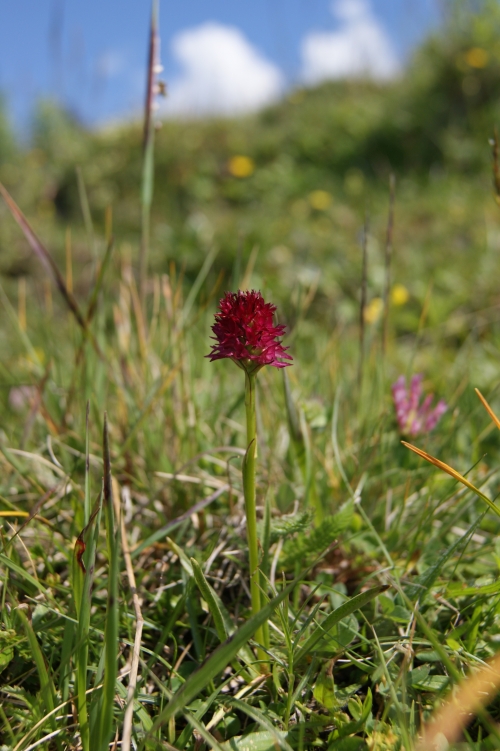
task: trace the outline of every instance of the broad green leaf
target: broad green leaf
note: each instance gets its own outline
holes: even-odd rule
[[[321,671],[318,677],[313,691],[313,695],[317,702],[327,709],[334,710],[337,706],[337,701],[335,695],[335,688],[333,674],[328,674],[328,666]]]

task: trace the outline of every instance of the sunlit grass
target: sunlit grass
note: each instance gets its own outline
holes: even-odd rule
[[[143,261],[139,261],[141,206],[138,187],[143,164],[138,129],[88,135],[58,119],[60,138],[2,162],[2,253],[0,357],[0,741],[3,749],[202,749],[409,749],[442,731],[477,749],[499,748],[496,650],[500,637],[498,515],[498,300],[500,213],[492,197],[485,158],[468,171],[449,156],[425,171],[405,156],[395,181],[367,145],[387,127],[384,107],[399,91],[362,84],[307,92],[255,118],[238,122],[169,124],[155,136],[155,186],[147,168],[148,201],[143,202]],[[250,432],[259,436],[255,481],[256,519],[249,565],[242,468],[248,449],[243,375],[230,363],[208,361],[213,313],[225,290],[258,289],[276,304],[294,366],[284,372],[264,367],[256,380]],[[411,454],[402,444],[390,389],[397,377],[423,373],[425,389],[449,407],[433,430],[422,429]],[[252,607],[250,580],[256,557],[260,571],[259,607]],[[465,703],[454,723],[452,686]],[[357,122],[356,139],[350,141],[344,124]],[[436,727],[429,722],[446,696]]]

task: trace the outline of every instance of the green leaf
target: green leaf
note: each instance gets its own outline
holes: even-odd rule
[[[276,735],[286,741],[287,733],[282,731],[275,731],[275,734],[268,731],[260,731],[244,735],[235,737],[222,744],[222,748],[228,751],[276,751]]]
[[[426,680],[430,672],[431,667],[427,664],[418,667],[408,672],[406,679],[409,686],[415,687],[422,682]]]
[[[220,600],[206,579],[201,567],[195,559],[191,557],[190,561],[194,578],[202,596],[206,601],[214,622],[215,628],[221,643],[228,637],[218,600]]]
[[[413,688],[421,691],[432,692],[440,692],[449,684],[450,680],[448,676],[440,675],[431,675],[426,678],[412,684]]]
[[[11,662],[14,657],[14,646],[17,641],[17,636],[14,629],[9,629],[7,630],[0,630],[0,672]]]
[[[350,616],[341,620],[336,626],[331,629],[330,638],[325,638],[325,643],[320,645],[322,652],[332,653],[336,653],[343,648],[347,647],[356,637],[359,631],[359,625],[355,617],[352,613]]]
[[[329,666],[327,664],[322,670],[317,678],[313,693],[314,698],[324,707],[328,709],[333,710],[339,706],[335,696],[335,688],[333,674],[328,674],[329,670]]]
[[[338,738],[344,738],[350,735],[360,732],[364,729],[367,720],[371,713],[373,700],[371,691],[368,687],[366,698],[362,706],[361,712],[359,717],[353,721],[339,727],[338,732]],[[356,701],[358,702],[358,707],[360,704],[359,699],[355,700],[350,700],[348,703],[351,713],[354,717],[354,712],[351,708]]]
[[[262,712],[255,707],[243,701],[236,699],[231,699],[228,703],[236,709],[246,714],[261,725],[268,732],[274,737],[274,743],[280,747],[285,751],[292,751],[292,750],[286,739],[286,734],[281,734],[275,729],[271,720]]]
[[[324,517],[320,526],[314,528],[307,536],[304,534],[299,534],[298,538],[285,543],[284,550],[285,566],[292,568],[297,560],[300,560],[304,566],[309,560],[317,558],[318,554],[327,549],[336,538],[343,532],[350,527],[353,518],[354,510],[354,505],[352,499],[343,504],[336,514]]]
[[[285,515],[271,520],[270,531],[270,544],[273,544],[280,539],[285,539],[297,533],[303,532],[311,528],[313,516],[312,511],[304,511],[296,514]],[[263,539],[263,523],[259,521],[259,539]]]

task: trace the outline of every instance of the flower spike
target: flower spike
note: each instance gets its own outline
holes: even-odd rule
[[[414,437],[421,434],[428,433],[434,429],[441,417],[447,409],[447,403],[442,399],[432,409],[433,394],[428,394],[420,405],[423,375],[417,374],[412,377],[409,390],[407,389],[405,377],[401,375],[392,386],[392,391],[398,425],[401,434]]]
[[[248,373],[255,373],[265,365],[281,368],[291,364],[288,360],[293,359],[286,351],[289,347],[283,347],[278,337],[284,336],[285,325],[273,325],[273,317],[276,307],[270,303],[265,302],[259,290],[243,291],[239,290],[235,293],[227,292],[219,305],[219,311],[215,316],[216,321],[212,328],[215,343],[207,356],[212,361],[225,358],[231,359]]]

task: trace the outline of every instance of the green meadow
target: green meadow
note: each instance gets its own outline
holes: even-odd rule
[[[500,11],[497,2],[485,2],[475,14],[461,8],[415,52],[402,78],[386,85],[351,80],[291,92],[283,101],[251,117],[219,120],[167,121],[144,136],[143,122],[118,124],[90,132],[52,102],[38,103],[29,146],[17,141],[4,106],[0,118],[0,751],[139,749],[266,751],[363,751],[500,748],[500,663],[499,516],[500,416],[500,170],[495,127],[500,124]],[[293,364],[286,369],[263,367],[256,380],[256,480],[258,573],[249,570],[243,467],[248,460],[244,374],[229,358],[209,362],[214,315],[225,292],[255,289],[274,305]],[[432,429],[396,417],[392,384],[422,373],[423,394],[447,402],[446,412]],[[260,611],[251,608],[251,575],[259,577]],[[403,439],[425,453],[417,455],[401,443]]]

